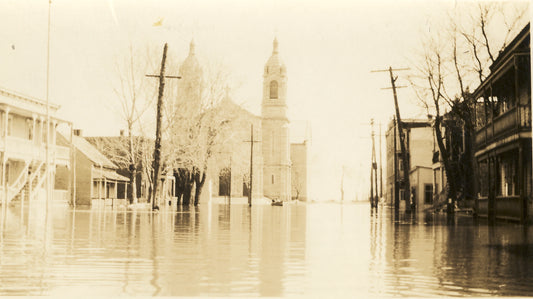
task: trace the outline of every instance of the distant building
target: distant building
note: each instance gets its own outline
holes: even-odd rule
[[[75,134],[72,137],[72,145],[75,151],[74,171],[75,181],[75,191],[76,205],[92,205],[94,200],[101,200],[113,204],[116,199],[121,199],[125,202],[129,178],[122,176],[117,173],[118,167],[86,140],[81,135],[81,130],[75,130]],[[69,141],[64,137],[60,135],[59,143],[67,145]]]
[[[70,168],[70,147],[56,145],[56,129],[59,124],[67,124],[70,128],[70,123],[60,119],[55,116],[59,106],[54,104],[48,104],[50,119],[47,123],[47,103],[44,101],[0,88],[0,134],[1,174],[0,197],[2,202],[9,202],[13,200],[30,200],[45,199],[46,180],[47,176],[51,183],[51,188],[54,188],[55,175],[57,167]],[[67,179],[63,185],[66,190],[62,192],[63,200],[71,200],[67,190],[72,186]],[[49,151],[49,166],[46,165],[46,149],[47,139],[50,144]],[[51,133],[48,139],[47,132]]]
[[[414,119],[403,119],[403,123],[407,152],[410,158],[410,169],[409,167],[411,191],[417,209],[422,209],[432,205],[433,193],[432,159],[433,145],[433,135],[431,125],[428,120]],[[396,121],[392,120],[389,124],[386,133],[386,184],[385,193],[387,205],[394,206],[396,201],[400,210],[404,210],[406,202],[404,195],[403,179],[404,175],[400,143]]]
[[[531,88],[530,39],[530,27],[528,23],[521,31],[498,56],[490,68],[491,73],[474,92],[474,96],[482,105],[482,109],[477,109],[480,114],[475,137],[475,155],[478,167],[478,194],[476,204],[476,210],[479,215],[491,218],[511,219],[525,222],[533,215],[532,190]]]
[[[291,152],[292,164],[291,168],[292,192],[291,190],[292,199],[295,199],[304,201],[308,201],[308,196],[307,192],[308,188],[308,152],[307,140],[305,140],[301,143],[291,143]]]
[[[147,202],[150,194],[150,185],[147,172],[142,163],[145,163],[146,157],[150,157],[150,162],[153,155],[154,140],[138,136],[133,136],[133,146],[136,163],[135,167],[130,164],[129,151],[129,137],[125,136],[121,130],[120,136],[102,136],[84,137],[88,142],[106,156],[106,158],[116,165],[116,172],[123,177],[128,178],[126,189],[126,198],[133,202]],[[174,199],[175,195],[175,180],[171,169],[162,169],[162,173],[159,184],[158,193],[163,202]],[[132,191],[134,187],[131,180],[133,170],[135,172],[136,198],[132,199],[133,193]]]

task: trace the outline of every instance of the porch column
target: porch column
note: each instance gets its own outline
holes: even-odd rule
[[[97,198],[99,201],[102,197],[101,195],[102,193],[101,194],[102,185],[101,187],[102,183],[102,180],[101,175],[102,177],[101,171],[100,169],[100,174],[98,180],[98,194]]]
[[[127,182],[124,182],[125,189],[124,190],[125,194],[124,192],[124,198],[127,202],[127,190],[128,192],[127,188],[128,184]]]
[[[524,152],[524,143],[519,139],[518,149],[519,153],[518,154],[518,163],[517,167],[518,177],[518,183],[517,190],[519,195],[520,211],[520,222],[523,224],[527,223],[528,217],[527,213],[528,211],[528,204],[526,194],[525,186],[525,182],[524,177],[525,179]]]
[[[76,206],[76,175],[76,154],[75,149],[73,143],[73,125],[71,122],[69,126],[70,128],[70,156],[71,178],[71,190],[72,202],[73,206]],[[91,182],[91,189],[92,187],[92,180]]]
[[[9,114],[10,108],[8,107],[6,107],[4,113],[4,137],[7,137],[8,135],[8,130],[9,118]]]
[[[44,138],[44,117],[42,116],[39,117],[40,125],[40,137],[38,141],[39,145],[39,146],[43,146],[42,145]]]
[[[52,140],[51,144],[54,145],[56,145],[56,132],[58,124],[59,123],[55,120],[53,120],[52,123],[53,127],[52,134]]]
[[[36,118],[37,118],[36,114],[32,114],[32,138],[31,140],[33,145],[37,144],[36,143]]]
[[[493,221],[495,218],[495,204],[496,182],[496,170],[497,172],[495,157],[489,157],[488,160],[488,174],[489,180],[488,185],[489,189],[488,196],[488,217],[489,221]]]
[[[2,181],[3,191],[2,216],[2,227],[4,227],[7,214],[7,205],[8,189],[7,176],[6,178],[7,173],[6,164],[8,159],[6,154],[7,152],[8,120],[9,114],[9,107],[6,107],[4,113],[4,151],[2,159]]]
[[[519,89],[519,80],[518,82],[519,74],[518,57],[514,55],[513,60],[513,71],[514,79],[513,77],[514,91],[514,98],[516,110],[515,108],[516,119],[518,121],[516,122],[515,127],[520,130],[521,122],[520,108]],[[519,146],[521,150],[521,145],[519,142]],[[518,164],[521,165],[523,164]]]
[[[100,175],[101,177],[99,183],[99,199],[104,199],[104,205],[105,203],[105,198],[106,197],[102,196],[101,188],[102,189],[104,181],[103,166],[104,165],[100,165]]]

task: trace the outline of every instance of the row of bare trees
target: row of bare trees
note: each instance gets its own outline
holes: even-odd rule
[[[452,203],[473,197],[472,190],[474,174],[474,136],[476,128],[484,116],[479,113],[479,105],[493,106],[488,98],[479,104],[470,92],[483,81],[489,73],[489,66],[496,60],[498,55],[516,34],[528,21],[528,3],[506,2],[482,2],[478,3],[460,3],[455,6],[453,13],[449,13],[442,24],[430,24],[430,33],[425,35],[422,40],[421,51],[413,63],[414,72],[410,75],[409,80],[415,91],[420,102],[434,122],[434,133],[447,178],[447,199],[451,199]],[[454,133],[462,142],[450,142]]]
[[[167,72],[181,75],[182,79],[175,83],[167,82],[164,94],[163,116],[162,171],[174,176],[176,194],[179,203],[186,205],[193,204],[197,205],[206,181],[209,161],[215,153],[219,153],[221,147],[229,142],[230,128],[237,116],[227,111],[221,103],[227,93],[228,75],[221,67],[211,68],[204,77],[203,72],[181,74],[179,65],[170,54],[168,61]],[[127,58],[117,64],[118,79],[115,90],[120,114],[127,131],[119,138],[103,139],[95,145],[122,169],[127,169],[132,186],[137,186],[137,180],[142,177],[145,185],[147,200],[160,200],[150,198],[150,191],[153,186],[153,167],[152,163],[154,146],[155,103],[157,88],[155,80],[146,79],[145,74],[158,72],[157,55],[144,55],[130,48]],[[132,188],[131,204],[141,196],[137,192],[137,188]]]

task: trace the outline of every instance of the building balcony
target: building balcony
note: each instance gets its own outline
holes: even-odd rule
[[[0,152],[4,153],[7,158],[16,160],[31,161],[46,161],[46,144],[42,143],[36,144],[34,141],[27,139],[10,136],[1,138],[0,145]],[[60,146],[50,144],[50,154],[51,162],[55,161],[55,164],[66,165],[70,165],[70,147]]]
[[[475,140],[475,145],[478,150],[483,148],[493,143],[504,139],[505,138],[521,132],[531,132],[531,108],[528,106],[518,106],[513,108],[498,116],[482,128],[476,131]]]

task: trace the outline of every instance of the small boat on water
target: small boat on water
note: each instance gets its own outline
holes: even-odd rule
[[[283,206],[283,201],[272,200],[272,201],[271,205],[274,206]]]

